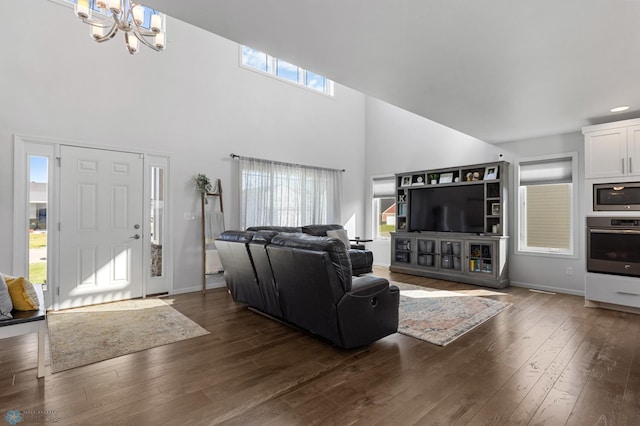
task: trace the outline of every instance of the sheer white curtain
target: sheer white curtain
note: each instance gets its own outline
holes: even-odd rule
[[[341,223],[341,212],[342,170],[337,170],[298,165],[244,157],[239,157],[240,224],[242,229],[252,226],[301,226],[311,224]]]

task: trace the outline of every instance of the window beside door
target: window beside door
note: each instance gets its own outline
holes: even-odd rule
[[[28,233],[28,280],[34,283],[46,283],[47,273],[47,233],[48,223],[47,218],[49,183],[49,158],[45,156],[35,155],[28,155],[28,178],[27,187],[29,188],[28,195],[28,222],[29,226]]]

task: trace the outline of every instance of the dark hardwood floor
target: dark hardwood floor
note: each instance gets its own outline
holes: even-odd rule
[[[450,290],[491,293],[490,297],[510,302],[514,305],[444,348],[396,333],[365,348],[349,351],[337,349],[317,339],[236,305],[224,289],[168,297],[174,307],[210,331],[209,335],[148,350],[36,379],[36,335],[0,340],[0,424],[10,408],[22,411],[25,423],[77,425],[113,424],[130,425],[249,425],[347,425],[354,424],[407,425],[498,424],[573,425],[640,425],[640,315],[584,307],[583,297],[535,292],[513,287],[497,292],[479,287],[392,273],[378,267],[374,273],[398,281]]]

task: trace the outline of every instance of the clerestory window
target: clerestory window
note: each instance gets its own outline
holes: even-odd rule
[[[241,46],[241,64],[246,67],[251,69],[260,71],[286,81],[297,84],[328,95],[333,96],[334,92],[334,82],[319,74],[310,71],[247,46]]]

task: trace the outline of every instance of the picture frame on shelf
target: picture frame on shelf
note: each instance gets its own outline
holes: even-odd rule
[[[401,181],[401,186],[411,186],[411,176],[402,176]]]
[[[453,173],[451,172],[447,173],[441,173],[439,177],[439,183],[441,184],[445,183],[449,183],[453,182]]]
[[[491,214],[495,216],[499,216],[501,213],[501,204],[499,203],[492,203],[491,208]]]
[[[493,180],[497,179],[498,170],[497,166],[487,166],[485,170],[484,176],[484,180]]]

